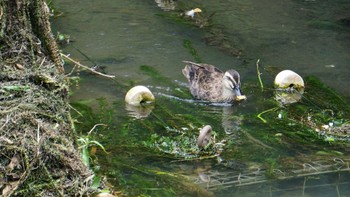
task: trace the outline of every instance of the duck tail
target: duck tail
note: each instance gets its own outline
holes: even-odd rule
[[[198,66],[200,67],[202,66],[198,63],[193,62],[189,61],[182,61],[188,65],[194,66]]]
[[[187,65],[186,65],[184,69],[182,69],[182,72],[185,77],[190,81],[191,81],[191,73],[193,73],[192,68],[191,70],[191,66]]]
[[[182,71],[183,75],[187,78],[189,82],[192,82],[195,76],[196,72],[196,66],[200,66],[201,65],[193,62],[187,61],[182,61],[187,64],[183,70],[182,68]]]

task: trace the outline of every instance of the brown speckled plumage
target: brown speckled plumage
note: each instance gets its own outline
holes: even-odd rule
[[[238,72],[232,69],[225,72],[225,73],[220,70],[212,65],[206,64],[200,64],[188,61],[184,61],[186,65],[182,72],[188,80],[190,88],[191,93],[196,99],[207,100],[213,102],[231,102],[235,100],[242,100],[242,96],[240,88],[240,77]]]

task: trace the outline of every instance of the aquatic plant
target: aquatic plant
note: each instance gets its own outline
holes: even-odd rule
[[[260,60],[259,58],[256,62],[256,67],[258,80],[261,88],[261,91],[265,90],[264,89],[263,83],[261,78],[261,74],[262,74],[259,69],[259,64]]]
[[[201,62],[202,62],[200,57],[196,49],[192,46],[192,42],[190,40],[186,39],[184,41],[183,39],[183,44],[184,48],[188,49],[189,53],[191,54],[195,61],[200,63]]]
[[[107,153],[103,145],[99,142],[95,140],[91,140],[91,134],[94,129],[98,126],[107,126],[103,124],[96,124],[88,133],[86,136],[82,136],[77,139],[78,145],[79,145],[78,149],[80,149],[83,162],[87,167],[90,167],[90,157],[89,148],[94,145],[99,147],[106,153]]]

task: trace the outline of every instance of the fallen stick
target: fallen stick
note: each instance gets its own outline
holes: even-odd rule
[[[88,70],[93,73],[104,77],[111,78],[115,78],[115,76],[114,75],[110,75],[104,74],[100,72],[96,71],[93,69],[83,65],[78,62],[74,60],[68,56],[62,53],[60,53],[61,56],[72,62],[79,67],[81,67],[87,70]]]

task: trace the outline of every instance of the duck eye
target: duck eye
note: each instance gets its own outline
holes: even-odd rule
[[[228,79],[230,82],[231,85],[232,83],[232,87],[235,87],[237,84],[235,80],[231,77],[228,77]]]

